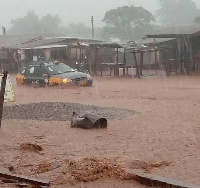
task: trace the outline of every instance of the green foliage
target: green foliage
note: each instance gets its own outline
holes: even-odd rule
[[[194,21],[196,24],[200,24],[200,16],[197,16]]]
[[[197,8],[195,3],[191,0],[160,0],[160,3],[161,7],[157,12],[159,18],[160,18],[162,25],[166,26],[185,25],[189,25],[193,23],[196,16],[200,15],[200,11]]]
[[[74,37],[89,38],[91,38],[92,34],[92,32],[91,28],[86,26],[82,23],[71,23],[67,28],[69,36]]]
[[[155,20],[152,14],[148,11],[142,7],[126,6],[122,7],[118,7],[117,9],[113,9],[107,12],[106,13],[104,18],[103,21],[106,25],[103,30],[103,35],[106,35],[112,37],[116,37],[124,39],[133,39],[142,37],[147,33],[145,32],[151,30],[151,26],[150,22]]]
[[[14,34],[29,34],[40,33],[40,22],[38,17],[33,11],[29,11],[23,18],[19,18],[15,20],[12,20],[11,23],[11,30],[10,28],[9,33]]]
[[[49,14],[43,17],[42,18],[40,22],[42,31],[44,34],[48,34],[57,33],[60,27],[61,21],[61,20],[58,16],[58,15],[53,16]]]
[[[70,37],[75,37],[82,38],[91,39],[92,37],[92,28],[87,26],[83,23],[71,23],[67,28],[67,32]],[[105,39],[105,37],[102,37],[102,28],[96,28],[94,29],[95,35],[95,39]]]
[[[29,11],[23,18],[19,18],[11,21],[11,27],[9,31],[10,34],[16,34],[14,35],[21,34],[56,34],[63,30],[60,29],[64,29],[64,28],[60,26],[61,22],[61,19],[56,15],[54,16],[49,14],[41,18],[41,21],[39,18],[33,11]]]

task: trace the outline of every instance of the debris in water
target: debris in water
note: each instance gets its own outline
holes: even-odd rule
[[[32,151],[36,152],[41,151],[43,151],[43,149],[40,145],[36,144],[27,143],[23,143],[21,144],[20,145],[21,149]]]

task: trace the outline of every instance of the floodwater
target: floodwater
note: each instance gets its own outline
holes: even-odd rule
[[[122,78],[106,77],[94,77],[94,87],[85,87],[64,89],[59,87],[47,88],[38,88],[23,86],[17,86],[15,83],[15,75],[11,75],[14,91],[16,98],[16,104],[22,104],[46,102],[65,102],[85,104],[106,107],[113,107],[131,110],[139,112],[130,117],[125,117],[121,119],[108,119],[108,128],[103,130],[88,130],[74,129],[70,128],[70,121],[49,121],[22,119],[9,119],[5,118],[2,122],[2,127],[0,131],[0,165],[6,170],[10,165],[13,166],[16,173],[51,180],[53,187],[127,187],[144,187],[133,181],[120,179],[112,176],[107,176],[100,178],[96,181],[92,182],[74,184],[67,181],[66,173],[62,173],[64,166],[64,161],[77,160],[93,158],[104,158],[112,160],[116,160],[121,164],[135,164],[135,160],[140,162],[135,165],[123,165],[132,170],[136,169],[149,172],[158,175],[200,185],[200,167],[199,163],[200,159],[200,120],[199,116],[200,112],[200,89],[199,80],[200,76],[172,76],[168,78],[156,77],[147,78],[139,80],[134,78],[126,77]],[[39,152],[24,150],[19,146],[23,143],[39,144],[44,150]],[[43,162],[60,166],[61,167],[42,173],[37,173],[36,168],[40,167]],[[150,168],[144,167],[144,164],[152,166]],[[61,117],[66,112],[62,112]]]

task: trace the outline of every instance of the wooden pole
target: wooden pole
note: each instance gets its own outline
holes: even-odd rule
[[[143,75],[142,71],[143,69],[143,58],[144,60],[143,56],[144,58],[144,53],[142,49],[140,56],[140,75]]]
[[[85,56],[84,55],[84,47],[82,48],[81,57],[82,61],[83,61]],[[85,61],[85,63],[86,63],[86,62]]]
[[[91,64],[92,60],[91,57],[92,59],[91,54],[91,50],[92,50],[89,46],[88,53],[88,57],[87,57],[89,65],[89,70],[91,74],[92,72],[92,62]]]
[[[69,64],[72,65],[71,62],[72,64],[71,59],[71,45],[68,50],[69,50],[69,58],[68,56],[69,60]]]
[[[94,41],[94,17],[92,15],[91,19],[92,27],[92,38]]]
[[[156,48],[154,52],[156,53],[154,55],[155,55],[155,66],[156,66],[155,68],[156,68],[156,75],[157,75],[157,51],[156,51]],[[154,38],[154,44],[156,43],[156,39]],[[154,46],[156,46],[154,45]],[[155,47],[154,48],[155,48]]]
[[[6,83],[8,72],[4,70],[3,76],[1,81],[1,85],[0,98],[0,127],[1,129],[1,124],[3,111],[4,97],[5,91]]]
[[[76,48],[76,61],[77,63],[77,58],[78,50],[76,46]]]
[[[134,50],[133,54],[135,63],[136,71],[136,77],[140,79],[140,74],[139,67],[137,61],[136,52]]]
[[[181,68],[181,74],[183,74],[183,65],[184,63],[183,60],[184,62],[183,55],[184,52],[183,47],[184,49],[183,44],[183,38],[181,36],[180,40],[181,46],[181,65],[180,70]]]
[[[50,182],[45,180],[41,180],[33,178],[23,176],[19,175],[17,175],[9,173],[5,173],[0,171],[0,177],[11,180],[19,181],[20,182],[29,183],[35,185],[37,187],[44,186],[48,186],[48,187],[50,186]]]
[[[136,177],[133,179],[143,185],[145,185],[149,187],[160,187],[177,188],[199,188],[200,186],[184,182],[173,180],[175,179],[169,179],[164,177],[158,176],[152,174],[136,172],[137,173],[130,173],[132,174]]]
[[[125,76],[125,72],[126,62],[126,48],[124,48],[124,53],[123,66],[123,76]]]
[[[80,65],[81,63],[82,59],[81,61],[81,57],[82,51],[80,46]]]
[[[119,76],[119,68],[118,64],[119,60],[119,49],[117,47],[117,51],[116,64],[116,76]]]
[[[95,76],[97,74],[97,70],[98,58],[98,47],[96,47],[95,50]]]

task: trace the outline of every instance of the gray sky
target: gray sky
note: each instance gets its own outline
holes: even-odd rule
[[[102,24],[101,20],[102,20],[106,11],[120,6],[129,5],[133,4],[135,6],[142,6],[153,13],[159,8],[159,0],[0,0],[1,11],[0,12],[0,24],[6,27],[10,27],[10,20],[12,20],[25,15],[28,10],[34,10],[37,15],[41,17],[47,14],[57,14],[61,17],[64,26],[72,22],[82,22],[88,25],[90,24],[90,18],[93,14],[95,21],[95,26],[101,26]],[[200,0],[193,0],[197,5],[200,9]]]

